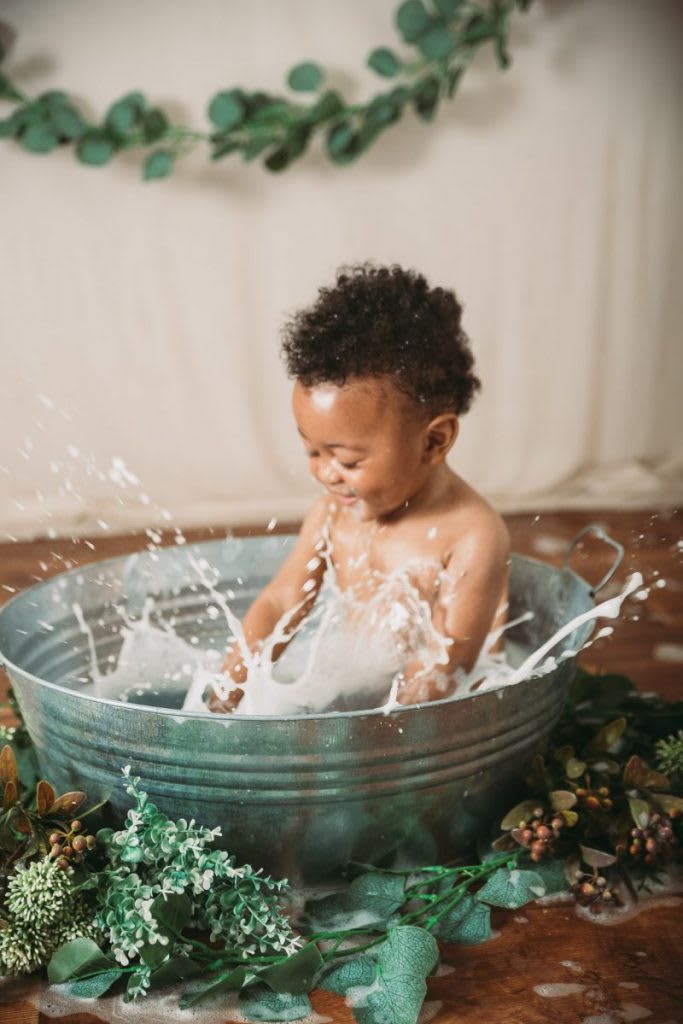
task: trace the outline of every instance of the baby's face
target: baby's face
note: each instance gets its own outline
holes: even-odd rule
[[[293,409],[298,428],[305,445],[313,476],[341,505],[359,505],[364,518],[386,516],[398,510],[421,489],[430,471],[430,463],[425,454],[427,423],[412,406],[408,398],[389,381],[381,378],[355,378],[341,387],[329,384],[307,388],[297,381],[293,393]]]

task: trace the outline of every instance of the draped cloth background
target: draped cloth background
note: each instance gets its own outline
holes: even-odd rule
[[[502,510],[595,505],[662,505],[683,499],[683,212],[683,57],[681,5],[651,0],[540,0],[529,15],[515,15],[511,69],[502,75],[488,52],[479,56],[456,99],[430,127],[409,115],[354,167],[335,169],[317,151],[280,177],[232,159],[212,166],[203,152],[182,164],[167,182],[142,184],[139,156],[127,155],[103,170],[82,167],[65,151],[38,158],[4,142],[0,147],[0,410],[0,532],[17,535],[127,527],[171,519],[180,524],[257,522],[300,515],[315,493],[289,410],[289,385],[278,357],[280,324],[344,263],[369,259],[413,266],[460,296],[484,389],[462,427],[452,464]],[[283,89],[286,71],[301,59],[318,59],[330,72],[329,82],[359,100],[383,85],[363,64],[373,46],[395,44],[392,1],[238,0],[117,0],[4,0],[0,15],[18,34],[6,68],[27,93],[62,87],[100,116],[112,100],[137,87],[186,124],[204,125],[206,100],[221,87]]]

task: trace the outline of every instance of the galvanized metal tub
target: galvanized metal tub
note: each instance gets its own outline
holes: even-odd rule
[[[575,666],[571,657],[547,674],[504,689],[392,712],[371,711],[278,717],[221,716],[105,700],[88,692],[89,652],[71,606],[78,602],[92,627],[99,666],[104,669],[120,650],[121,605],[137,617],[150,594],[165,619],[173,618],[177,634],[187,639],[196,635],[203,646],[216,639],[226,626],[207,615],[207,596],[192,567],[191,557],[205,559],[219,571],[218,590],[236,594],[230,603],[239,616],[278,568],[295,539],[289,536],[220,541],[121,557],[65,573],[19,594],[0,610],[0,659],[6,668],[43,771],[59,790],[84,788],[92,801],[108,798],[121,819],[130,803],[121,783],[121,767],[130,764],[157,805],[167,813],[223,828],[223,844],[240,858],[301,884],[336,877],[350,860],[426,864],[453,857],[486,828],[505,803],[527,757],[545,742],[560,713]],[[510,638],[523,650],[533,650],[567,621],[592,607],[594,591],[568,567],[558,570],[527,558],[513,556],[510,616],[532,609],[535,618],[512,629]],[[592,627],[588,623],[558,646],[557,650],[579,648]]]

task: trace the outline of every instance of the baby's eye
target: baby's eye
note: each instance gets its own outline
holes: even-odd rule
[[[355,469],[359,465],[359,461],[349,462],[343,462],[339,461],[339,465],[343,468],[349,470]]]

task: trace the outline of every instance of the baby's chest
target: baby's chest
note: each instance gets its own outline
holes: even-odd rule
[[[334,531],[331,537],[331,555],[338,584],[343,591],[351,591],[361,600],[370,600],[379,589],[397,591],[407,588],[417,591],[422,599],[432,603],[437,595],[443,575],[443,564],[435,547],[427,544],[418,544],[408,535],[399,535],[388,531],[355,529],[341,529]]]

